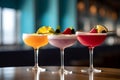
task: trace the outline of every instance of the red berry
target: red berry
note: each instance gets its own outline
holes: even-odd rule
[[[66,28],[62,33],[63,34],[72,34],[71,29],[70,28]]]
[[[90,31],[90,33],[97,33],[97,29],[96,28],[92,28]]]

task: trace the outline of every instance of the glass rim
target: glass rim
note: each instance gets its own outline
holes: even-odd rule
[[[47,36],[47,34],[42,34],[30,33],[22,33],[22,35],[34,36]]]
[[[47,36],[49,37],[47,38],[52,39],[63,39],[72,38],[76,38],[76,35],[74,34],[52,34]]]
[[[107,35],[109,33],[94,33],[86,32],[76,31],[76,35]]]

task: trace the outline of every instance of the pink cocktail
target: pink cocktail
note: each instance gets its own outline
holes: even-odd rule
[[[93,51],[94,47],[101,45],[104,41],[106,39],[107,33],[94,33],[82,32],[78,32],[80,31],[76,32],[77,38],[78,41],[83,45],[88,47],[89,48],[90,58],[90,66],[88,70],[80,70],[83,72],[87,72],[91,71],[96,72],[101,72],[101,70],[94,69],[93,66]]]
[[[50,44],[61,49],[65,49],[64,48],[72,46],[76,40],[76,36],[74,35],[66,35],[62,34],[60,35],[50,35],[48,36],[49,42]]]
[[[48,36],[49,42],[50,44],[60,49],[61,53],[61,66],[60,71],[62,72],[69,73],[73,73],[70,71],[64,70],[64,49],[73,45],[76,41],[76,35],[70,34],[71,35],[67,34],[60,34],[58,35],[50,35]]]

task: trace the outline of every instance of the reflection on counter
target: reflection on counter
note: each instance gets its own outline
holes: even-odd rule
[[[100,73],[92,73],[94,72],[88,73],[82,73],[78,71],[84,67],[65,67],[70,70],[75,71],[73,74],[68,74],[63,76],[65,77],[61,78],[60,79],[61,75],[59,73],[51,74],[51,72],[43,72],[39,73],[35,72],[27,72],[26,69],[27,68],[29,67],[9,67],[5,68],[0,68],[0,80],[118,80],[120,79],[120,75],[119,72],[120,74],[120,69],[108,68],[100,68],[104,71]],[[45,67],[48,68],[52,71],[54,69],[58,69],[58,67],[53,67],[55,66],[47,67],[49,66]],[[9,72],[4,71],[6,70]]]

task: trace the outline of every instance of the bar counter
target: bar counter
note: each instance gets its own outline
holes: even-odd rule
[[[61,75],[58,73],[54,73],[54,75],[51,71],[57,71],[60,68],[57,66],[42,66],[45,68],[49,70],[50,70],[50,71],[42,72],[38,72],[26,71],[27,68],[30,68],[28,67],[1,67],[0,70],[0,80],[120,80],[120,69],[114,68],[107,68],[99,67],[97,68],[102,70],[102,72],[100,73],[83,73],[79,71],[84,68],[86,67],[80,67],[76,66],[78,67],[74,66],[72,67],[68,66],[64,67],[68,70],[72,70],[74,72],[71,74],[65,74],[63,79],[62,77],[61,79]]]

